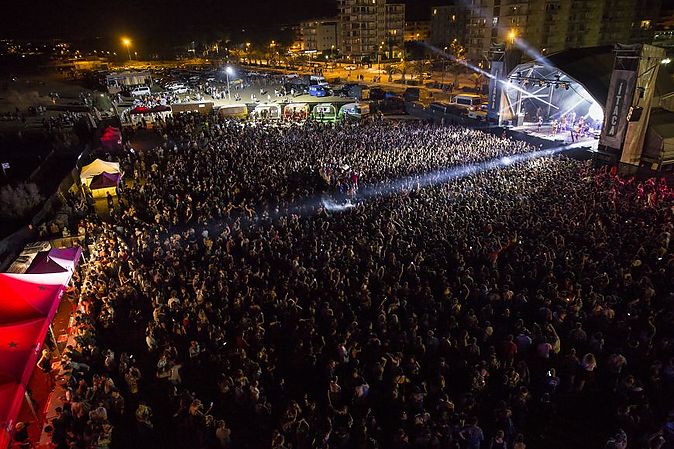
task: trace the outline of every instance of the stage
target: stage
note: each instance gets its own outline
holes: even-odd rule
[[[598,133],[586,133],[579,136],[574,130],[573,137],[570,130],[562,131],[556,130],[554,126],[550,123],[545,123],[539,126],[538,123],[526,123],[522,126],[514,127],[510,128],[512,131],[522,133],[535,138],[557,143],[560,145],[573,144],[583,144],[580,146],[586,146],[590,149],[596,149],[598,142]]]

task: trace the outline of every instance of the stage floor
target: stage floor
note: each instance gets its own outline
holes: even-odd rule
[[[574,135],[573,141],[570,131],[566,131],[558,132],[555,134],[552,133],[552,126],[549,124],[544,124],[539,127],[537,123],[525,123],[523,126],[513,127],[512,130],[522,132],[534,137],[556,142],[560,144],[582,143],[595,149],[598,144],[598,139],[591,135],[587,136],[578,136]]]

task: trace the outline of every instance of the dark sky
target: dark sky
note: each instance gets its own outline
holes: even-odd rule
[[[3,11],[0,15],[0,37],[19,37],[32,38],[45,37],[86,38],[98,36],[112,38],[125,34],[139,38],[150,38],[181,39],[185,36],[196,36],[209,31],[222,31],[231,26],[254,27],[267,27],[309,18],[336,14],[335,0],[115,0],[109,1],[93,0],[23,0],[4,2]],[[445,3],[447,0],[402,0],[408,7],[408,18],[415,19],[429,15],[431,5]]]

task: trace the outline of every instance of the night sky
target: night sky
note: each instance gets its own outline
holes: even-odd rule
[[[263,28],[310,18],[334,15],[336,11],[335,0],[116,0],[112,1],[90,0],[30,0],[5,2],[0,19],[0,36],[6,38],[16,37],[27,38],[87,38],[98,37],[111,38],[126,34],[142,39],[181,39],[221,32],[236,27]],[[446,3],[442,0],[397,0],[408,4],[408,21],[429,18],[431,5]]]

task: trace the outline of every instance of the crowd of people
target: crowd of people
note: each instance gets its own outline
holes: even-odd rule
[[[674,194],[665,181],[638,182],[563,156],[544,157],[447,178],[446,171],[537,150],[529,144],[503,136],[457,127],[377,122],[328,126],[313,124],[283,127],[244,123],[206,115],[181,114],[161,124],[165,142],[154,150],[127,154],[121,162],[132,187],[127,189],[109,223],[90,215],[86,234],[93,248],[79,294],[77,342],[64,355],[69,391],[52,435],[59,448],[117,447],[160,448],[508,449],[582,447],[674,449],[674,258],[670,249]],[[357,175],[351,208],[336,213],[313,199],[330,193],[335,165]]]

